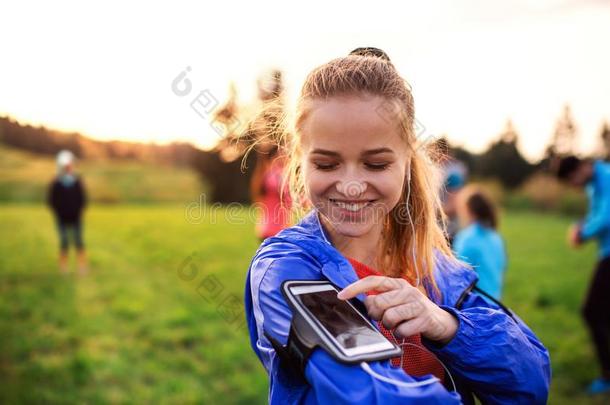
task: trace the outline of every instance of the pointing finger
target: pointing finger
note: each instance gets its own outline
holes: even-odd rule
[[[349,285],[338,294],[338,298],[345,300],[355,297],[359,294],[368,292],[373,290],[381,292],[401,288],[407,284],[406,280],[399,278],[394,278],[382,276],[368,276]]]

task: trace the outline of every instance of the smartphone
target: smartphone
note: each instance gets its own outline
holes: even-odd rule
[[[338,299],[337,296],[339,289],[328,281],[288,281],[283,284],[284,294],[293,308],[302,319],[300,323],[301,328],[311,329],[317,337],[324,348],[339,359],[348,362],[375,360],[379,360],[399,356],[401,352],[400,348],[385,337],[351,302]]]

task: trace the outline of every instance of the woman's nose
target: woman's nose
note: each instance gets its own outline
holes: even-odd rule
[[[339,181],[337,184],[337,191],[343,195],[348,198],[356,198],[364,194],[367,188],[366,182],[358,180],[349,180],[347,181]]]

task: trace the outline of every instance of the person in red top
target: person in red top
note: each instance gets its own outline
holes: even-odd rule
[[[273,236],[286,227],[290,225],[290,199],[287,187],[282,196],[282,186],[285,156],[280,150],[277,145],[263,145],[260,152],[257,155],[257,162],[255,172],[252,178],[251,187],[251,194],[257,210],[260,213],[256,223],[256,235],[262,241],[267,238]]]

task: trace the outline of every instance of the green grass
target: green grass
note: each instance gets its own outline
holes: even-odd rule
[[[514,212],[505,215],[501,230],[507,244],[509,260],[506,278],[504,302],[516,312],[533,330],[550,351],[553,377],[549,404],[606,403],[609,397],[593,399],[583,394],[587,384],[598,375],[599,371],[585,326],[580,317],[581,302],[586,292],[596,259],[596,250],[593,244],[578,250],[568,249],[566,242],[566,231],[572,221],[568,218],[537,213]]]
[[[57,243],[52,217],[47,210],[37,205],[0,205],[0,403],[214,403],[266,403],[268,378],[251,349],[241,320],[230,322],[231,299],[236,299],[240,311],[245,273],[258,244],[246,211],[236,213],[243,223],[229,224],[220,210],[213,225],[205,218],[198,224],[186,222],[184,206],[175,205],[92,206],[87,213],[85,235],[90,257],[90,274],[84,277],[59,275],[55,264]],[[582,394],[587,384],[598,372],[589,340],[579,315],[580,304],[596,258],[593,245],[579,251],[567,250],[564,239],[568,218],[520,212],[506,214],[501,227],[508,244],[510,258],[505,300],[534,330],[551,352],[554,377],[550,404],[601,403],[608,397],[593,401]]]
[[[183,206],[92,207],[87,214],[85,232],[90,258],[90,274],[84,277],[60,275],[56,268],[56,238],[50,213],[38,206],[0,206],[0,369],[0,403],[44,402],[59,403],[214,403],[220,400],[230,403],[263,403],[266,399],[266,378],[262,367],[250,349],[243,318],[242,299],[245,273],[257,245],[250,226],[229,224],[220,211],[216,225],[191,224],[186,221]],[[238,310],[236,322],[232,320],[234,308]]]

